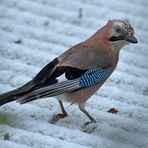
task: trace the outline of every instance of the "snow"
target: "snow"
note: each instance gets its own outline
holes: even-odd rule
[[[36,148],[47,147],[54,148],[58,147],[69,148],[76,147],[81,148],[110,148],[114,147],[121,148],[147,148],[148,142],[148,63],[148,39],[148,25],[147,21],[148,13],[148,2],[145,0],[112,0],[108,1],[98,0],[77,0],[73,1],[65,0],[56,0],[52,1],[46,0],[0,0],[0,34],[1,38],[0,43],[0,93],[5,92],[18,87],[22,85],[34,77],[40,69],[54,58],[72,46],[88,37],[107,22],[109,19],[120,18],[128,19],[135,28],[135,33],[140,43],[136,45],[129,45],[122,49],[120,55],[120,60],[116,70],[102,88],[88,100],[86,108],[91,115],[96,119],[97,123],[86,128],[83,126],[88,119],[79,111],[76,105],[69,106],[68,102],[64,104],[69,116],[55,124],[51,124],[50,121],[54,115],[59,113],[60,109],[57,100],[53,97],[34,101],[24,105],[20,105],[16,102],[12,102],[0,107],[0,148],[27,148],[32,147]],[[118,110],[117,114],[108,113],[109,108],[114,108]],[[82,8],[82,18],[79,18],[79,9]],[[3,139],[6,134],[10,135],[8,139]]]

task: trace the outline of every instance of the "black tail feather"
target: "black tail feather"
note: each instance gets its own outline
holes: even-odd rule
[[[15,94],[16,94],[17,90],[18,89],[16,89],[2,94],[0,94],[0,106],[10,102],[13,101],[15,101],[17,98]]]
[[[71,80],[67,80],[59,83],[48,86],[38,89],[35,90],[29,93],[28,93],[17,100],[19,103],[23,104],[27,102],[29,102],[37,99],[44,98],[48,97],[57,96],[64,93],[70,92],[76,90],[80,88],[79,83],[79,78],[77,79]]]

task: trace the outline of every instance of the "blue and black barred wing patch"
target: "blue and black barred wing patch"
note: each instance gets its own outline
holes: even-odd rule
[[[80,81],[78,82],[80,82],[80,86],[83,87],[88,87],[94,85],[99,82],[100,82],[105,79],[108,75],[109,73],[107,69],[105,68],[93,68],[95,69],[91,69],[87,71],[80,77]]]

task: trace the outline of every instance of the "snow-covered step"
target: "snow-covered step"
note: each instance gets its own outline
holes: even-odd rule
[[[77,144],[75,144],[68,142],[65,141],[57,138],[55,138],[48,136],[43,135],[39,133],[34,133],[30,132],[20,129],[13,128],[9,126],[5,125],[0,125],[0,132],[1,134],[5,134],[5,132],[10,133],[10,141],[11,139],[14,143],[14,141],[20,144],[24,144],[31,147],[37,147],[35,148],[45,147],[43,148],[52,147],[58,147],[65,148],[65,144],[68,147],[74,148],[76,147],[85,148],[89,148],[89,146],[85,146],[85,147],[81,145]]]
[[[44,28],[47,30],[53,30],[58,33],[70,35],[68,36],[74,36],[80,38],[85,38],[91,34],[93,32],[95,32],[96,31],[92,29],[92,30],[84,28],[79,26],[75,26],[71,24],[65,23],[63,23],[57,20],[54,20],[45,16],[39,16],[35,14],[18,10],[16,9],[17,10],[8,7],[0,6],[0,9],[5,12],[5,11],[8,13],[0,14],[2,18],[3,17],[10,19],[15,20],[15,22],[24,24],[29,25],[33,27],[37,27]],[[24,19],[21,19],[22,14],[24,17]],[[18,13],[20,14],[18,15],[14,15]],[[59,27],[59,26],[63,26],[64,27]],[[81,33],[81,37],[80,35]]]
[[[127,74],[132,75],[138,77],[146,77],[147,79],[148,74],[148,70],[142,67],[139,67],[135,65],[130,64],[129,66],[129,64],[124,62],[120,60],[119,61],[117,66],[117,70],[116,68],[117,72],[119,69],[119,71],[129,73]]]
[[[29,26],[28,26],[21,24],[12,24],[13,21],[7,19],[3,19],[2,23],[0,24],[0,28],[3,30],[10,32],[13,32],[19,35],[22,35],[19,37],[23,38],[23,36],[30,37],[43,41],[56,43],[59,44],[70,46],[71,45],[78,42],[79,40],[78,38],[74,37],[69,37],[69,36],[56,33],[53,31],[48,32],[46,29],[43,29],[39,30],[36,28]],[[10,26],[9,23],[13,25]],[[68,39],[71,38],[70,40]],[[59,39],[60,37],[60,41]]]
[[[0,138],[0,145],[5,148],[30,148],[32,147],[25,145],[27,144],[23,145],[25,144],[17,144],[16,142],[12,142],[8,140],[1,140]]]
[[[106,85],[107,86],[104,86],[96,93],[97,95],[105,97],[110,99],[122,101],[130,104],[135,104],[143,107],[146,108],[148,107],[148,103],[147,96],[145,95],[139,94],[131,91],[125,90],[120,89],[119,86],[114,85],[114,88],[113,86],[111,87],[110,87]],[[129,87],[128,84],[127,86]]]
[[[43,105],[45,100],[45,99],[41,101],[38,101],[38,104],[34,104],[31,105],[30,103],[25,105],[20,105],[13,102],[12,103],[2,107],[3,109],[9,112],[12,112],[19,115],[20,112],[24,118],[27,117],[31,117],[32,119],[43,120],[47,122],[52,118],[53,114],[56,114],[60,112],[60,109],[56,99],[55,101],[55,98],[50,98],[50,99],[46,99],[46,101],[48,100],[48,107],[46,104],[46,107],[41,104],[43,102]],[[100,123],[103,124],[107,124],[112,127],[109,128],[119,128],[124,132],[126,128],[126,131],[130,131],[134,133],[140,133],[144,135],[147,135],[147,124],[145,123],[144,122],[142,128],[141,125],[140,121],[136,121],[136,120],[129,117],[122,117],[121,114],[111,114],[105,111],[101,111],[97,108],[93,108],[93,110],[91,105],[93,104],[91,104],[86,107],[88,111],[92,114],[93,117],[95,117],[98,123],[98,127]],[[68,110],[69,116],[60,122],[61,126],[70,126],[70,127],[75,129],[80,128],[80,130],[83,123],[88,120],[85,116],[85,115],[80,112],[81,111],[75,106]],[[39,103],[42,106],[38,106]],[[15,106],[17,106],[17,109],[15,109]],[[76,124],[76,121],[80,121],[78,122]],[[77,125],[72,125],[74,123]],[[54,106],[54,109],[51,107]],[[38,112],[41,112],[39,115]],[[134,128],[133,125],[133,124],[135,124]],[[119,107],[119,111],[120,113],[120,109]],[[30,109],[33,108],[32,110]],[[27,111],[26,109],[27,107]],[[128,123],[128,127],[127,125]]]
[[[139,106],[139,104],[134,104],[130,103],[130,105],[128,102],[119,100],[117,99],[111,99],[108,97],[104,97],[95,95],[89,100],[88,101],[87,106],[91,108],[93,108],[94,107],[97,111],[97,109],[103,111],[107,111],[111,108],[114,108],[118,110],[117,116],[118,115],[119,115],[123,117],[127,117],[131,119],[139,121],[143,121],[143,123],[147,123],[148,121],[148,109],[146,108],[141,107],[143,106]]]
[[[36,73],[37,75],[37,71],[38,73],[40,69],[34,66],[28,64],[28,65],[17,60],[12,60],[14,59],[10,60],[5,58],[1,58],[1,59],[3,62],[4,63],[0,65],[2,65],[0,68],[0,70],[5,72],[5,73],[9,70],[9,73],[11,69],[11,75],[15,75],[13,76],[17,78],[17,74],[16,76],[15,72],[20,75],[25,75],[29,77],[31,77],[35,76]],[[5,69],[9,69],[6,71],[3,69]],[[4,79],[6,78],[5,76]],[[11,66],[10,64],[11,62]]]
[[[4,48],[4,47],[9,47],[7,46],[11,44],[15,43],[14,44],[18,44],[24,47],[26,47],[33,50],[42,51],[42,52],[44,51],[49,54],[49,52],[55,55],[59,55],[60,54],[65,50],[69,48],[61,45],[59,45],[49,42],[40,41],[40,40],[27,37],[24,36],[23,38],[19,37],[21,36],[17,34],[14,36],[10,33],[5,31],[0,30],[0,33],[2,36],[0,43],[1,50],[3,50],[2,47]],[[8,43],[4,45],[2,43],[4,42],[8,42]],[[20,43],[16,43],[19,41],[20,41]],[[12,46],[14,47],[16,45]],[[7,49],[8,50],[7,48],[5,50]]]
[[[140,127],[141,125],[140,123],[138,126],[137,122],[130,120],[125,123],[125,120],[121,118],[120,120],[114,119],[115,116],[108,113],[107,114],[102,112],[101,113],[99,111],[100,115],[98,120],[98,117],[97,120],[98,122],[97,127],[93,135],[97,134],[101,134],[102,137],[103,132],[104,131],[106,131],[106,132],[103,136],[111,140],[113,137],[117,140],[117,136],[116,134],[110,137],[110,133],[108,133],[107,134],[106,128],[108,127],[110,131],[120,132],[121,144],[123,141],[121,140],[126,140],[126,143],[130,143],[134,138],[137,138],[140,140],[136,141],[135,142],[135,143],[139,143],[139,145],[144,141],[146,137],[145,136],[146,132],[144,129],[146,129],[145,125],[142,126],[144,127]],[[24,119],[21,119],[21,117],[15,117],[16,112],[17,113],[16,109],[13,114],[12,116],[11,114],[9,118],[10,120],[8,124],[9,124],[14,127],[17,128],[23,127],[24,130],[31,131],[41,133],[47,135],[47,134],[52,135],[54,134],[54,131],[56,129],[61,136],[64,131],[64,134],[69,137],[67,134],[71,134],[68,132],[66,132],[68,129],[59,130],[59,127],[54,126],[54,129],[53,131],[53,125],[50,125],[50,124],[43,121],[45,118],[49,119],[47,117],[47,115],[45,115],[46,117],[40,117],[36,114],[32,113],[36,110],[35,107],[33,111],[30,111],[28,107],[28,112],[23,109],[25,109],[25,105],[21,107],[19,107],[18,111],[22,108],[23,116]],[[75,128],[71,125],[71,124],[75,123],[75,119],[72,118],[74,117],[69,116],[67,119],[63,119],[60,123],[57,123],[61,126],[65,126],[66,122],[67,123],[66,127],[69,126],[69,128],[73,128],[71,129],[71,133],[75,138],[74,134],[76,129],[81,128],[79,124],[75,126]],[[35,117],[37,120],[34,121],[34,119],[29,119],[28,116],[30,113],[33,118]],[[133,121],[137,128],[133,128]],[[43,118],[42,121],[38,121],[38,119],[40,119]],[[129,128],[126,127],[127,123],[129,126]],[[18,122],[18,118],[20,118],[20,122]],[[127,135],[130,137],[125,137],[126,133]],[[10,108],[14,110],[12,106]],[[65,139],[66,141],[66,137],[62,137]],[[43,110],[42,111],[42,113],[45,113]],[[44,130],[44,128],[47,129],[49,130]],[[143,134],[138,133],[139,131]],[[79,136],[82,137],[83,137],[84,140],[84,136]],[[140,139],[137,137],[141,137],[141,139]],[[131,131],[130,134],[128,132],[130,131]],[[143,132],[142,132],[142,128],[143,128]],[[117,126],[120,125],[121,127]],[[30,110],[32,108],[31,106]],[[77,118],[81,118],[79,117],[77,117]],[[113,122],[116,121],[116,123]],[[120,122],[120,124],[117,123]],[[95,136],[93,139],[95,138],[96,140]],[[81,141],[81,139],[78,140]],[[48,113],[47,111],[45,112]],[[75,117],[75,112],[74,115]]]
[[[30,48],[23,47],[22,45],[13,44],[9,44],[8,42],[8,44],[3,46],[2,44],[2,46],[0,45],[1,46],[0,55],[1,55],[7,58],[11,57],[11,59],[19,60],[25,63],[26,61],[28,65],[38,66],[42,67],[42,66],[47,64],[55,58],[56,58],[56,56],[54,53],[52,56],[52,53],[48,53],[43,51],[37,50],[33,51],[35,50],[30,50]],[[34,59],[33,63],[32,60],[32,59]],[[12,48],[11,49],[11,50],[8,49]],[[19,50],[22,49],[21,51]]]
[[[68,12],[64,9],[50,6],[49,4],[48,6],[45,4],[36,2],[32,2],[27,0],[28,1],[21,0],[23,1],[19,2],[16,0],[11,0],[11,2],[5,1],[2,3],[4,4],[8,6],[8,7],[19,8],[20,10],[27,11],[38,14],[39,15],[44,15],[52,18],[59,19],[62,21],[64,21],[72,23],[76,25],[82,25],[82,24],[86,27],[90,26],[90,23],[92,27],[97,27],[98,23],[97,21],[97,26],[95,23],[91,23],[92,21],[97,19],[97,17],[94,17],[94,15],[90,17],[86,17],[82,22],[78,17],[79,15],[79,11],[69,11],[69,13],[65,13]],[[120,11],[118,11],[118,13],[112,9],[109,8],[107,9],[105,8],[103,8],[107,10],[105,12],[109,9],[110,9],[110,13],[106,13],[107,14],[106,15],[103,13],[102,19],[100,21],[104,19],[103,23],[105,21],[104,16],[106,16],[106,20],[107,19],[113,18],[113,16],[117,18],[127,18],[126,11],[126,13],[124,13]],[[128,20],[129,19],[133,21],[131,22],[136,22],[134,21],[138,18],[140,20],[138,21],[143,21],[145,19],[140,17],[134,16],[136,15],[131,15],[131,13],[128,13]],[[141,26],[140,22],[137,22],[134,24],[138,24],[139,28]],[[147,26],[145,25],[143,25],[144,29],[147,29]],[[98,9],[97,8],[95,12],[97,13]],[[60,17],[61,15],[65,17]],[[112,13],[112,17],[111,15]]]
[[[127,51],[127,52],[131,52],[139,55],[142,54],[142,55],[147,57],[148,55],[148,53],[146,49],[147,49],[147,44],[145,43],[140,42],[140,43],[137,47],[136,44],[133,48],[133,46],[127,46],[123,49]],[[138,39],[139,39],[139,38],[138,37]]]
[[[105,5],[107,8],[119,13],[119,12],[128,13],[131,15],[136,16],[142,17],[143,18],[147,16],[148,16],[147,14],[148,10],[146,9],[146,5],[142,4],[144,5],[139,5],[135,11],[130,11],[130,9],[134,9],[137,5],[134,3],[133,2],[131,3],[128,1],[119,1],[121,2],[114,0],[109,1],[115,5],[109,5],[111,4],[104,1],[99,1],[95,0],[92,2],[88,0],[86,0],[85,3],[85,4],[89,4],[89,5],[94,7],[98,6],[103,7]],[[84,0],[81,0],[79,2],[81,1],[81,3],[84,3]],[[121,9],[122,8],[124,9]]]

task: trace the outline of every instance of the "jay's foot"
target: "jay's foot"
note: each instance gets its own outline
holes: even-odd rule
[[[84,126],[83,127],[83,132],[91,133],[97,128],[97,124],[95,120],[94,121],[86,122]]]
[[[51,119],[50,123],[54,124],[60,120],[61,119],[65,118],[65,117],[69,115],[66,114],[56,114],[58,115],[53,115],[52,119]]]

